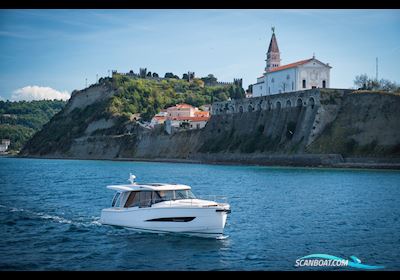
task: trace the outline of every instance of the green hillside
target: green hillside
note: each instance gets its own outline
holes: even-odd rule
[[[0,139],[6,138],[11,140],[11,144],[8,150],[20,150],[29,138],[36,132],[41,129],[44,124],[48,122],[51,118],[65,106],[66,102],[59,100],[43,100],[39,101],[21,101],[17,102],[5,101],[0,101]]]
[[[51,121],[44,126],[42,130],[29,140],[21,153],[25,154],[30,153],[45,154],[57,151],[68,151],[74,139],[88,135],[88,127],[101,121],[112,121],[113,125],[109,128],[97,129],[93,134],[104,136],[111,135],[123,135],[126,131],[126,127],[136,122],[139,115],[142,121],[149,121],[155,114],[161,110],[179,103],[186,103],[197,107],[217,101],[224,101],[230,98],[239,98],[244,97],[243,87],[231,84],[223,85],[205,85],[204,80],[196,78],[189,82],[185,79],[170,78],[166,79],[142,78],[132,78],[122,75],[116,74],[111,78],[101,78],[98,83],[80,91],[74,91],[63,111],[53,117]]]
[[[108,107],[108,111],[113,115],[129,115],[139,113],[144,120],[150,120],[155,114],[161,110],[179,103],[186,103],[197,107],[217,101],[224,101],[230,98],[244,98],[244,91],[241,87],[233,86],[204,86],[204,82],[200,79],[195,79],[191,82],[181,79],[166,79],[161,81],[154,79],[133,79],[120,75],[115,75],[112,80],[114,90],[116,91],[115,95],[111,98]]]

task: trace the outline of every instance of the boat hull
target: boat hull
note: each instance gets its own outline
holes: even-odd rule
[[[100,222],[103,224],[120,226],[139,231],[157,232],[166,233],[178,233],[209,237],[218,237],[223,235],[223,231],[225,226],[229,210],[214,207],[204,208],[179,207],[163,208],[141,208],[135,207],[133,208],[108,208],[102,210]]]

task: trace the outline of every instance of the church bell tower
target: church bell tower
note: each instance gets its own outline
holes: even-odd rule
[[[281,62],[280,55],[280,54],[276,38],[275,33],[274,34],[275,29],[276,28],[272,27],[272,35],[267,54],[266,65],[265,71],[268,72],[274,69],[275,68],[280,66],[280,60]]]

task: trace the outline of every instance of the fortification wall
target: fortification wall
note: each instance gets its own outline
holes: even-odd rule
[[[272,95],[257,97],[234,100],[222,102],[216,102],[212,104],[212,115],[228,114],[248,112],[259,111],[269,111],[274,109],[298,107],[315,106],[320,106],[320,100],[321,98],[320,89],[313,89],[301,91],[284,93]],[[340,90],[344,92],[347,90]],[[328,89],[323,91],[329,91]]]

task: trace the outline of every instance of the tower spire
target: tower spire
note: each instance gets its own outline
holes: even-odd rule
[[[272,35],[267,54],[267,57],[266,62],[267,62],[265,70],[267,72],[271,71],[272,69],[280,66],[280,60],[281,62],[279,49],[278,47],[277,40],[275,34],[275,27],[273,27],[271,28],[272,32]]]

